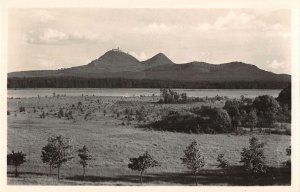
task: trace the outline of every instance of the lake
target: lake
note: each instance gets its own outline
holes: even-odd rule
[[[153,96],[151,95],[160,96],[160,90],[158,89],[129,88],[68,88],[57,88],[53,89],[45,88],[41,88],[39,89],[8,89],[7,93],[7,97],[12,98],[10,97],[16,98],[21,97],[19,98],[30,97],[38,97],[38,95],[42,97],[49,96],[53,96],[53,93],[62,95],[71,96],[80,96],[84,95],[93,96],[121,96],[126,97],[139,96],[143,95],[144,96]],[[270,95],[276,98],[281,90],[277,89],[173,89],[180,93],[186,92],[189,97],[213,97],[218,95],[221,96],[226,96],[229,98],[238,98],[242,95],[249,98],[254,98],[260,95]]]

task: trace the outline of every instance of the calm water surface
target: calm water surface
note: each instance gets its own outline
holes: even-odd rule
[[[55,89],[43,88],[41,89],[9,89],[7,92],[7,97],[11,97],[15,98],[20,97],[20,98],[27,97],[38,97],[38,95],[42,97],[48,96],[52,96],[53,93],[58,94],[66,94],[66,96],[80,96],[84,95],[95,96],[121,96],[126,97],[139,96],[143,95],[144,96],[153,96],[151,95],[160,96],[160,89],[139,89],[131,88],[133,89],[123,88],[76,88],[72,89],[68,88],[59,88]],[[260,89],[173,89],[180,93],[186,92],[189,97],[213,97],[217,95],[222,96],[226,96],[230,98],[238,98],[242,95],[249,98],[253,98],[259,95],[263,95],[267,94],[272,96],[277,97],[281,90],[277,89],[268,89],[264,90]]]

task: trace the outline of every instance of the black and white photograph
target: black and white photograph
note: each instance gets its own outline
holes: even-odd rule
[[[291,121],[295,118],[292,99],[293,77],[293,35],[292,9],[282,8],[164,8],[62,7],[7,8],[7,45],[5,54],[7,59],[5,102],[7,107],[6,146],[2,155],[6,160],[5,181],[8,186],[188,186],[196,187],[207,186],[281,186],[292,187],[292,167],[298,167],[292,159],[292,137],[295,128]]]

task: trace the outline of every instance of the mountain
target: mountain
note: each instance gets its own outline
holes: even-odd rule
[[[234,62],[223,64],[215,65],[202,62],[190,62],[192,63],[178,64],[168,64],[155,67],[144,70],[141,74],[139,72],[140,78],[149,79],[157,79],[178,80],[178,79],[186,81],[209,81],[213,82],[232,81],[286,81],[290,81],[290,75],[282,74],[277,74],[259,69],[259,68],[254,65],[247,64],[240,62]]]
[[[286,74],[277,74],[257,68],[257,66],[240,62],[233,62],[221,64],[211,64],[197,61],[181,64],[176,64],[162,53],[160,53],[145,61],[140,61],[134,57],[117,49],[114,49],[107,52],[97,59],[85,65],[65,69],[55,70],[47,70],[29,71],[13,72],[8,74],[8,78],[20,78],[45,77],[49,78],[66,77],[95,78],[99,79],[108,78],[118,78],[138,80],[144,79],[151,80],[187,82],[249,82],[291,82],[291,76]]]
[[[169,64],[174,64],[167,56],[162,53],[158,53],[158,54],[147,60],[141,62],[144,64],[148,67],[151,68],[149,67],[153,67]]]
[[[93,61],[86,66],[87,69],[105,72],[114,72],[129,71],[133,72],[136,71],[140,71],[144,69],[144,66],[134,57],[128,54],[121,51],[116,51],[112,50],[107,52],[99,58]]]

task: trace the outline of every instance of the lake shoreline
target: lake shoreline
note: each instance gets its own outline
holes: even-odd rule
[[[138,89],[134,88],[130,89],[124,88],[85,88],[81,89],[77,88],[62,88],[54,89],[43,88],[39,89],[7,89],[7,97],[9,98],[13,97],[14,98],[39,97],[37,96],[43,97],[64,96],[108,96],[131,97],[136,97],[155,96],[157,97],[161,95],[160,89],[143,89],[145,88]],[[254,98],[260,95],[270,95],[274,97],[277,97],[280,91],[279,89],[171,89],[179,93],[186,93],[188,97],[210,97],[221,96],[231,98],[240,98],[242,95],[249,98]]]

